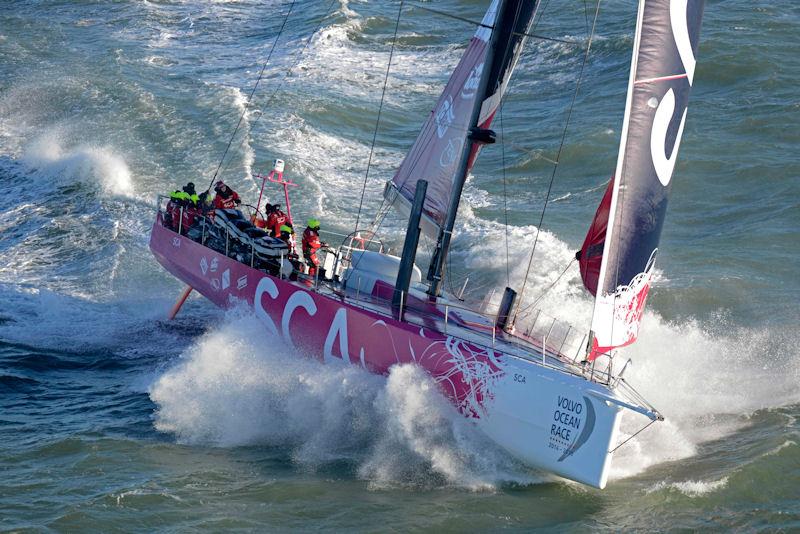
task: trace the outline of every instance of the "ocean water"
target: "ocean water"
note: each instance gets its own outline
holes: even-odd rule
[[[301,358],[267,335],[246,309],[224,313],[195,296],[172,323],[164,317],[182,287],[155,262],[147,248],[157,196],[190,181],[209,183],[288,10],[294,5],[220,175],[253,201],[258,188],[251,174],[268,170],[273,157],[287,160],[287,174],[300,185],[293,192],[295,214],[319,217],[328,228],[349,232],[355,222],[399,4],[346,0],[139,1],[4,1],[0,6],[0,531],[424,530],[479,531],[543,529],[557,531],[800,530],[800,169],[800,40],[800,7],[791,2],[708,1],[694,86],[653,288],[640,340],[624,353],[634,361],[626,376],[668,418],[635,437],[615,454],[611,482],[600,492],[526,468],[493,446],[453,410],[419,368],[398,367],[385,377]],[[492,287],[521,284],[582,55],[578,46],[535,40],[526,49],[496,127],[505,141],[485,150],[467,185],[450,266],[455,281],[470,275],[468,294],[478,298]],[[554,283],[541,302],[548,312],[587,329],[592,307],[574,266],[557,279],[580,244],[616,159],[633,34],[634,2],[604,1],[534,261],[529,300]],[[401,161],[474,29],[469,24],[431,14],[405,2],[361,217],[371,221],[380,204],[382,185]],[[584,2],[549,1],[535,32],[565,40],[585,39],[588,22]],[[440,0],[431,7],[477,21],[488,1]],[[381,228],[387,244],[399,247],[405,222],[388,217]],[[644,424],[634,416],[623,419],[623,433],[632,434]]]

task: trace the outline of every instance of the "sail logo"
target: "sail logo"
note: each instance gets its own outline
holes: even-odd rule
[[[453,122],[455,118],[453,107],[453,97],[448,95],[446,99],[443,101],[442,105],[436,113],[436,117],[437,135],[441,140]]]
[[[479,86],[481,76],[485,63],[482,63],[473,68],[463,86],[461,93],[461,98],[467,100],[474,98]]]
[[[460,139],[455,138],[451,138],[443,149],[439,159],[440,166],[444,168],[449,168],[454,164],[461,151],[462,143]]]
[[[676,108],[676,99],[674,91],[671,87],[658,104],[654,118],[651,133],[651,156],[658,180],[665,188],[670,182],[672,177],[688,109],[684,108],[683,112],[671,153],[667,156],[666,151],[667,134]],[[687,15],[687,6],[688,0],[673,0],[670,4],[670,23],[679,57],[684,68],[687,81],[691,87],[696,64],[689,33]]]

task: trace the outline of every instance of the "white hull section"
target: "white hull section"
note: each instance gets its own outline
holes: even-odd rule
[[[504,359],[502,366],[505,372],[492,387],[493,396],[485,405],[486,411],[476,423],[489,437],[516,457],[531,465],[576,481],[602,489],[606,484],[612,456],[609,452],[616,441],[622,407],[602,399],[615,396],[605,386],[525,360],[513,358]]]

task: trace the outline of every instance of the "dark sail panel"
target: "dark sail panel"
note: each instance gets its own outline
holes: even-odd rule
[[[468,139],[471,127],[469,123],[476,98],[480,98],[481,108],[478,124],[480,128],[488,128],[500,102],[523,47],[533,16],[537,2],[528,0],[494,0],[483,18],[482,25],[475,33],[463,57],[453,73],[436,105],[421,130],[414,144],[391,181],[387,183],[384,194],[388,201],[403,209],[409,206],[413,197],[417,181],[423,178],[429,182],[422,224],[423,231],[432,238],[437,238],[447,216],[454,182],[464,177],[457,177],[459,161],[463,150],[470,150],[469,169],[475,161],[481,145]],[[488,83],[485,94],[477,95],[484,66],[489,63]],[[495,31],[502,32],[496,50],[490,50],[488,45],[491,29],[496,26]]]
[[[611,199],[609,221],[596,298],[592,327],[595,337],[590,358],[635,341],[649,288],[666,210],[671,180],[686,117],[687,106],[695,69],[695,61],[704,4],[704,0],[641,0],[632,64],[632,70],[619,156],[616,171],[617,181]]]

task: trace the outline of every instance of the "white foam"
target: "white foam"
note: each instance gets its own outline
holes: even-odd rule
[[[92,182],[100,186],[105,193],[112,195],[132,196],[134,191],[131,173],[124,159],[107,146],[82,145],[66,148],[57,129],[39,137],[28,146],[23,155],[22,162],[43,177],[56,183],[65,184],[80,182]]]
[[[261,324],[252,315],[232,315],[225,324],[198,340],[177,365],[160,376],[150,388],[150,396],[158,406],[155,422],[157,429],[176,435],[180,442],[220,446],[263,445],[285,448],[293,461],[302,468],[314,468],[331,461],[346,460],[356,462],[360,476],[377,485],[406,484],[445,484],[477,489],[492,489],[502,480],[529,482],[538,480],[488,441],[446,401],[426,372],[412,365],[396,366],[386,378],[347,364],[326,364],[291,353],[281,342],[267,337]]]
[[[727,436],[749,424],[749,416],[758,410],[800,402],[800,360],[797,356],[797,341],[783,329],[732,327],[719,318],[719,324],[703,324],[690,320],[674,324],[663,319],[651,306],[646,309],[638,342],[621,351],[617,365],[621,367],[623,359],[631,358],[633,362],[626,372],[626,379],[665,415],[667,421],[654,424],[615,452],[611,479],[635,475],[653,465],[695,455],[699,444]],[[536,305],[548,315],[569,323],[584,332],[588,330],[594,301],[583,287],[575,263],[559,278],[574,256],[574,250],[546,229],[539,236],[533,265],[521,310],[540,298]],[[505,230],[504,225],[478,218],[468,206],[462,206],[458,238],[454,242],[453,261],[454,271],[470,276],[477,295],[488,293],[487,288],[502,287],[506,282]],[[507,228],[512,245],[509,256],[511,288],[521,288],[536,230],[535,226],[511,227]],[[648,423],[647,418],[625,411],[618,444]],[[496,303],[501,295],[498,291],[492,300]]]
[[[689,497],[696,497],[703,496],[721,489],[727,486],[728,481],[728,477],[724,477],[718,480],[708,481],[699,480],[697,481],[690,480],[670,483],[664,482],[659,482],[648,490],[647,493],[652,493],[666,489],[680,492]]]

